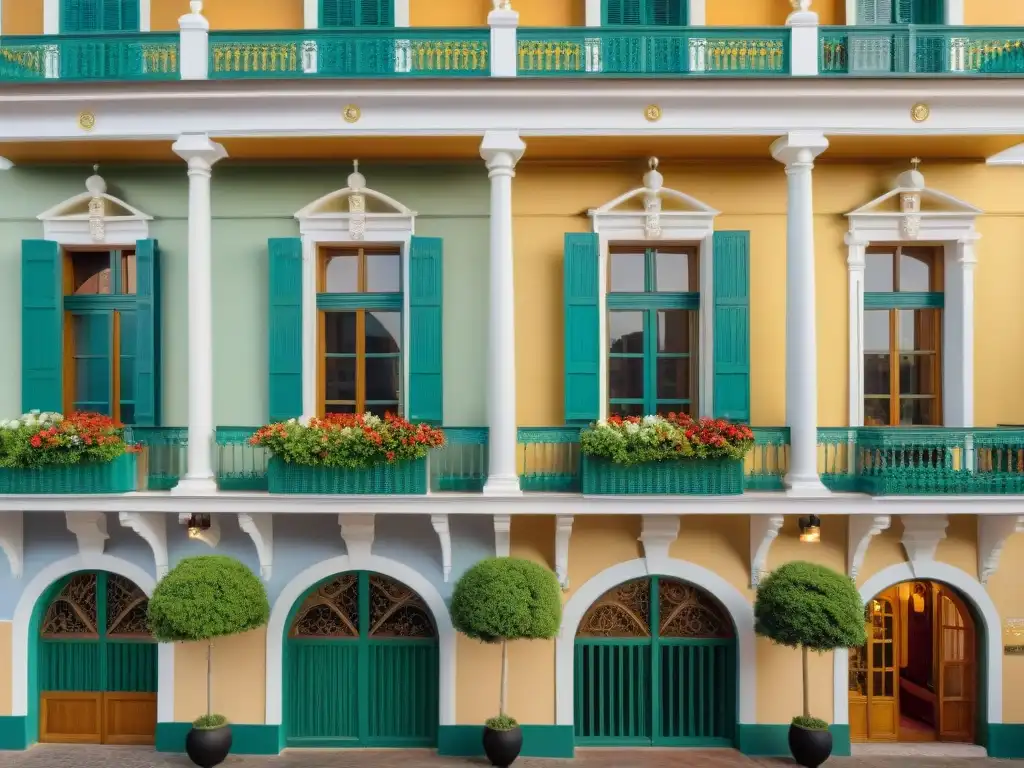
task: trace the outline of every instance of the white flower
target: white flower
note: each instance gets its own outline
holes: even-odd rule
[[[364,414],[364,421],[368,426],[375,427],[380,425],[382,421],[379,417],[369,412]]]
[[[31,415],[36,415],[40,414],[40,410],[38,409],[34,409],[29,411],[30,416]]]
[[[661,421],[661,417],[656,415],[648,415],[643,417],[642,422],[644,426],[653,426]]]

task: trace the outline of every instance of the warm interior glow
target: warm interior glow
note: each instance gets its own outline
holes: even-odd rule
[[[801,542],[810,543],[816,543],[820,542],[820,528],[816,526],[808,526],[802,530],[799,539]]]

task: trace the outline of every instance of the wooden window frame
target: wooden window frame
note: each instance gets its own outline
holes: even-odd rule
[[[404,327],[404,286],[402,270],[399,271],[399,292],[367,292],[367,260],[376,255],[396,256],[402,264],[402,247],[395,245],[356,245],[349,243],[317,243],[316,287],[317,291],[317,344],[316,383],[317,417],[325,417],[327,408],[326,393],[326,313],[331,312],[353,312],[356,317],[356,395],[354,405],[354,413],[365,413],[367,409],[366,394],[366,313],[371,312],[397,312]],[[357,260],[356,291],[345,293],[327,293],[327,269],[331,257],[340,253],[356,254]],[[398,355],[400,381],[404,381],[405,355],[404,333],[399,340],[401,346]],[[401,384],[397,405],[398,414],[404,413],[407,394]],[[342,404],[348,401],[338,401],[331,404]]]

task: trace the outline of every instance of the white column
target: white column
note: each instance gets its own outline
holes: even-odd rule
[[[943,424],[948,427],[969,428],[974,427],[974,274],[977,261],[975,253],[975,243],[978,235],[969,235],[947,246],[946,269],[946,298],[944,325],[946,330],[943,340],[944,349],[943,374],[944,393],[943,400]]]
[[[814,159],[829,146],[824,134],[813,132],[792,132],[774,141],[771,147],[772,157],[786,165],[787,186],[786,397],[787,424],[791,432],[790,465],[785,481],[788,491],[795,495],[818,495],[827,493],[818,475],[817,462],[817,376],[813,199],[811,174]]]
[[[204,80],[209,78],[209,22],[202,14],[203,4],[201,0],[190,0],[190,13],[179,17],[180,41],[180,79],[185,80]]]
[[[847,233],[844,239],[848,249],[848,280],[849,366],[849,401],[848,424],[851,428],[863,426],[864,363],[864,341],[863,337],[864,317],[864,287],[867,240],[858,239],[852,231]]]
[[[487,20],[490,27],[490,59],[491,77],[516,77],[518,71],[517,50],[517,29],[519,22],[519,13],[509,8],[497,7],[488,14]]]
[[[517,495],[521,493],[516,464],[517,431],[516,408],[516,370],[513,239],[512,228],[512,182],[515,165],[525,152],[525,145],[516,131],[487,131],[479,150],[486,163],[491,183],[490,210],[490,296],[488,362],[489,475],[483,490],[485,495]]]
[[[222,145],[212,142],[206,134],[182,134],[171,149],[188,163],[189,193],[188,262],[188,467],[186,476],[180,480],[173,492],[188,495],[215,493],[217,488],[212,465],[213,421],[212,272],[211,241],[212,219],[210,186],[212,165],[228,155]]]
[[[786,18],[786,26],[790,28],[790,67],[792,76],[816,76],[819,72],[819,18],[817,13],[810,10],[810,0],[794,0],[794,11]]]

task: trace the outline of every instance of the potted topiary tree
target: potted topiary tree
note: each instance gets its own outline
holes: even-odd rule
[[[266,591],[260,579],[244,564],[227,556],[209,555],[184,558],[158,583],[149,602],[148,619],[153,637],[160,642],[192,642],[205,641],[207,645],[207,713],[195,720],[186,740],[186,751],[190,759],[201,768],[212,768],[225,760],[231,748],[232,734],[226,718],[212,712],[212,648],[214,639],[245,632],[266,625],[270,610]]]
[[[506,557],[495,557],[479,561],[460,578],[455,587],[452,602],[452,620],[456,629],[470,638],[501,645],[501,676],[499,714],[486,721],[483,736],[483,748],[492,765],[507,768],[517,759],[522,747],[522,732],[516,720],[507,714],[508,642],[521,639],[550,639],[558,634],[562,613],[561,590],[556,576],[550,569],[529,560]]]
[[[789,746],[794,760],[806,768],[817,768],[831,755],[832,737],[826,721],[811,716],[809,702],[809,651],[823,652],[860,646],[866,642],[863,602],[850,578],[825,566],[807,562],[795,561],[780,566],[761,581],[758,587],[754,609],[756,633],[784,646],[801,648],[802,654],[803,714],[792,719],[788,737]]]

